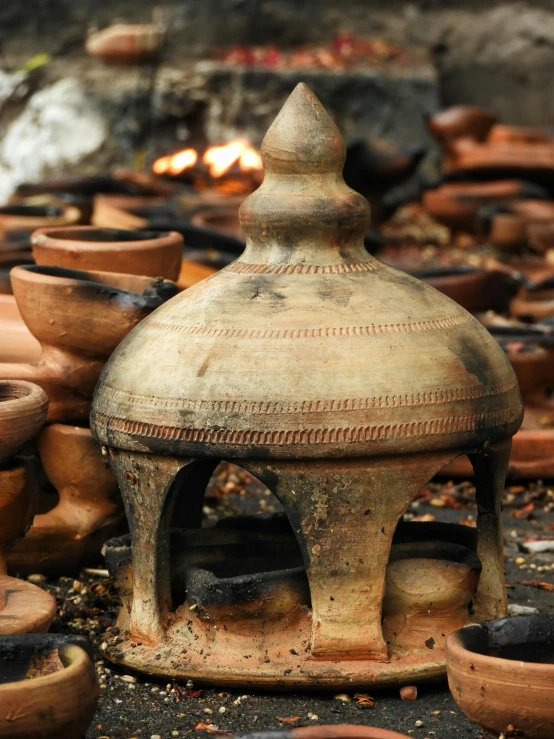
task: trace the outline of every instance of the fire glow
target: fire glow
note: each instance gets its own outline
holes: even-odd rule
[[[248,141],[241,139],[236,139],[226,144],[209,147],[202,157],[202,161],[213,179],[222,178],[235,164],[242,172],[257,171],[262,170],[262,162],[259,154]],[[153,170],[156,174],[177,176],[196,165],[199,159],[198,153],[195,149],[189,148],[172,155],[165,156],[156,160],[153,165]]]

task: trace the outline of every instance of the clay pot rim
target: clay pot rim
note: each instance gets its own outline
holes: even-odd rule
[[[49,649],[47,644],[51,644],[50,651],[57,651],[62,667],[46,675],[30,678],[23,677],[22,679],[4,683],[0,683],[0,697],[4,693],[10,693],[21,690],[27,691],[34,688],[41,689],[62,681],[72,680],[88,663],[93,661],[84,644],[78,644],[74,636],[66,636],[56,640],[57,634],[16,634],[3,637],[0,647],[0,659],[11,649],[15,646],[41,648]]]
[[[183,236],[176,231],[132,230],[100,227],[94,226],[72,226],[70,227],[54,227],[37,229],[31,236],[31,246],[37,246],[44,248],[60,249],[87,252],[102,249],[125,250],[130,249],[134,251],[149,250],[157,248],[163,249],[176,243],[183,244]],[[102,233],[114,236],[111,240],[97,240],[79,238],[87,234],[93,235]],[[134,236],[136,238],[125,238],[125,234]],[[120,239],[116,238],[119,233]]]
[[[87,285],[97,288],[102,288],[110,292],[116,291],[120,294],[132,296],[142,296],[147,289],[157,284],[155,277],[133,275],[125,273],[79,270],[68,268],[34,264],[32,265],[20,265],[12,269],[10,273],[11,277],[21,281],[47,284],[53,286],[82,286]],[[143,288],[141,292],[120,287],[118,281],[124,284],[137,282]],[[162,280],[159,285],[175,285],[172,280]]]
[[[36,408],[33,407],[33,413],[42,406],[48,407],[48,399],[41,387],[34,383],[22,380],[9,380],[0,380],[0,418],[4,410],[13,411],[13,408],[21,404],[21,401],[25,401],[26,406],[30,400],[36,405]],[[10,390],[12,394],[6,397],[6,393],[10,393]]]
[[[325,725],[294,728],[290,731],[291,739],[409,739],[408,735],[403,734],[387,729],[372,726],[352,724],[338,724],[336,725]],[[243,739],[254,736],[256,732],[248,733],[242,735]],[[283,732],[276,731],[274,732],[267,732],[269,736],[274,733],[276,735]]]
[[[518,674],[532,671],[554,676],[554,663],[544,663],[502,658],[475,651],[469,647],[468,642],[472,635],[483,638],[487,649],[503,646],[518,645],[528,643],[542,643],[541,641],[527,642],[523,639],[517,640],[503,640],[501,645],[494,643],[495,628],[509,622],[516,626],[540,620],[547,622],[554,638],[554,616],[549,616],[545,614],[532,614],[505,618],[468,625],[452,633],[447,637],[446,646],[447,667],[452,658],[457,661],[471,656],[472,664],[488,671],[505,671],[509,665],[511,671]]]

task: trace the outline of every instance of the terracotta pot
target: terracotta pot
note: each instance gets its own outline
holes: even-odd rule
[[[95,384],[107,358],[128,332],[155,308],[177,292],[178,288],[174,283],[130,275],[96,272],[87,272],[50,267],[31,266],[13,268],[11,277],[17,305],[28,328],[42,346],[42,355],[35,364],[8,362],[0,363],[0,379],[21,379],[37,382],[46,392],[50,401],[48,421],[86,418]]]
[[[155,277],[162,276],[166,279],[175,280],[179,274],[183,242],[182,236],[176,232],[160,233],[145,231],[131,231],[84,226],[64,229],[41,229],[33,234],[31,240],[33,255],[37,264],[55,266],[76,269],[109,271],[123,274],[142,275]]]
[[[550,739],[554,734],[554,654],[552,646],[554,639],[554,617],[544,615],[533,615],[509,618],[472,625],[451,634],[447,641],[447,670],[449,687],[457,704],[468,717],[489,731],[532,739]]]
[[[449,297],[467,310],[474,313],[492,310],[501,313],[505,311],[519,286],[517,280],[506,272],[462,266],[449,267],[424,270],[412,273],[417,277]]]
[[[520,177],[534,182],[547,184],[551,183],[554,177],[554,143],[526,144],[522,143],[500,144],[492,145],[485,143],[478,143],[465,139],[460,139],[452,143],[449,153],[443,163],[444,171],[452,174],[482,178]]]
[[[489,204],[494,204],[500,201],[507,201],[532,197],[539,191],[531,184],[516,180],[500,180],[498,181],[481,183],[477,182],[441,184],[438,188],[426,190],[423,194],[422,201],[425,210],[434,218],[452,228],[474,232],[478,226],[477,216],[480,209]]]
[[[20,203],[13,203],[8,205],[0,206],[0,233],[8,234],[15,231],[26,231],[30,232],[38,228],[67,226],[77,223],[80,218],[80,210],[74,206],[64,204],[60,201],[55,204],[40,205]]]
[[[35,585],[6,575],[7,568],[6,557],[8,551],[30,526],[36,508],[38,487],[32,467],[28,462],[24,465],[13,465],[0,469],[0,519],[2,523],[0,530],[0,635],[16,634],[34,632],[46,632],[56,613],[55,599]]]
[[[0,467],[10,460],[23,445],[37,434],[46,419],[48,408],[48,399],[44,391],[38,386],[30,382],[11,380],[0,381]]]
[[[439,143],[444,146],[449,142],[461,138],[468,138],[477,141],[484,141],[496,122],[497,118],[492,112],[476,106],[464,105],[450,107],[432,116],[427,119],[427,126],[430,132]]]
[[[33,362],[39,358],[42,350],[40,344],[29,331],[22,318],[13,295],[0,295],[0,335],[4,339],[0,348],[0,362]]]
[[[131,230],[136,230],[145,229],[148,225],[148,221],[144,218],[135,214],[124,208],[114,205],[108,200],[112,196],[96,196],[94,203],[94,210],[91,219],[91,224],[96,227],[104,229]]]
[[[502,144],[509,143],[528,144],[551,143],[554,141],[547,131],[537,128],[499,124],[495,124],[490,130],[487,137],[487,142],[491,144]]]
[[[453,630],[473,622],[469,611],[476,592],[482,567],[479,559],[475,553],[463,546],[441,542],[420,541],[393,545],[387,570],[386,589],[383,605],[383,630],[386,640],[398,651],[407,651],[419,648],[429,638],[430,628],[442,637],[433,644],[438,648],[444,648],[445,636]]]
[[[92,721],[98,701],[99,688],[90,645],[82,636],[48,635],[28,635],[6,638],[0,640],[0,737],[8,739],[81,739]]]
[[[510,203],[502,203],[483,207],[478,214],[479,229],[483,234],[487,235],[490,242],[499,249],[513,251],[526,247],[528,240],[528,229],[533,224],[547,223],[554,220],[554,203],[548,201],[531,199],[514,200]]]
[[[535,323],[554,315],[554,278],[550,278],[539,283],[520,290],[510,303],[510,313],[513,317],[523,320]]]
[[[149,59],[158,52],[162,45],[165,33],[164,27],[157,24],[125,24],[117,23],[89,35],[85,48],[90,55],[102,58],[105,62],[113,64],[128,64]]]
[[[14,546],[9,557],[10,570],[26,575],[35,572],[54,574],[66,573],[96,561],[104,541],[118,532],[124,520],[124,514],[116,480],[101,452],[100,446],[93,440],[89,429],[59,424],[53,424],[44,428],[38,438],[38,448],[42,465],[47,477],[59,493],[59,503],[45,514],[37,514],[27,535]]]
[[[339,724],[335,725],[321,725],[297,728],[290,728],[252,733],[241,734],[239,739],[261,739],[261,735],[270,739],[274,736],[277,739],[411,739],[406,735],[376,727],[357,725]]]
[[[244,240],[244,234],[239,222],[237,209],[232,206],[227,207],[219,207],[202,209],[194,214],[191,219],[192,223],[197,226],[217,231],[240,240]]]

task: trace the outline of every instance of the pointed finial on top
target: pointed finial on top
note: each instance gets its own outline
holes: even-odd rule
[[[345,144],[339,130],[319,100],[306,84],[300,82],[290,95],[264,137],[261,148],[261,154],[266,172],[288,174],[311,174],[329,172],[341,172],[344,164],[345,156]]]

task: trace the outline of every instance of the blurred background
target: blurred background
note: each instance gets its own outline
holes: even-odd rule
[[[462,103],[486,106],[507,123],[549,125],[554,114],[554,99],[549,90],[554,68],[554,7],[548,0],[523,2],[464,0],[407,2],[363,0],[171,0],[159,3],[134,0],[3,0],[0,6],[0,200],[4,202],[18,184],[54,174],[105,170],[114,166],[150,165],[159,157],[190,146],[202,152],[208,144],[221,144],[241,136],[257,147],[267,127],[296,81],[305,80],[322,100],[347,138],[367,137],[399,147],[416,147],[430,144],[423,117],[445,106]],[[94,36],[116,23],[154,25],[164,38],[134,38],[139,51],[156,48],[139,66],[130,54],[122,54],[117,67],[105,63],[111,46],[126,40]]]

